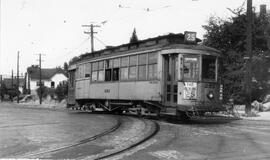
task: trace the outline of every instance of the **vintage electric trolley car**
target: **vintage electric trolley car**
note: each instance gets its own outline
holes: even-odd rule
[[[113,47],[81,55],[78,61],[69,66],[69,83],[68,106],[74,108],[82,107],[91,110],[104,110],[114,112],[135,112],[139,114],[147,113],[166,114],[185,116],[191,114],[202,114],[206,112],[214,112],[226,110],[221,104],[222,98],[222,86],[219,82],[218,69],[220,51],[197,43],[201,41],[196,36],[196,32],[185,32],[185,34],[170,34]]]

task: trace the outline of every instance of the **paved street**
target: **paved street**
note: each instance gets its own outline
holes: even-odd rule
[[[102,132],[103,131],[108,129],[116,123],[115,119],[110,116],[94,115],[89,116],[88,114],[80,113],[69,113],[62,111],[57,111],[42,109],[34,109],[28,108],[14,107],[11,105],[5,105],[0,103],[0,158],[11,157],[18,157],[27,153],[33,153],[40,152],[63,146],[69,145]]]
[[[198,121],[186,124],[182,122],[170,122],[162,120],[158,121],[160,125],[160,130],[155,137],[147,141],[132,149],[114,157],[113,159],[139,159],[150,160],[159,159],[163,160],[194,159],[233,159],[237,160],[242,159],[270,159],[270,121],[229,120],[214,120],[206,121]],[[23,158],[27,155],[37,153],[64,146],[71,145],[81,140],[86,139],[107,130],[116,124],[116,120],[114,116],[82,113],[75,113],[66,111],[62,111],[43,109],[23,108],[18,106],[0,104],[0,158],[6,158],[10,157]],[[125,140],[126,136],[139,133],[143,131],[143,122],[135,121],[130,118],[120,130],[115,131],[115,133],[105,139],[99,139],[95,142],[91,143],[86,143],[82,146],[77,146],[56,152],[52,155],[42,157],[55,159],[62,158],[88,158],[100,150],[108,150],[113,143],[106,143],[110,141],[124,144],[130,141]]]
[[[158,159],[165,160],[192,160],[196,159],[199,160],[203,159],[212,160],[220,159],[233,160],[255,160],[270,159],[270,121],[250,121],[246,120],[226,121],[223,123],[219,120],[213,120],[206,122],[200,121],[194,122],[191,124],[174,124],[165,122],[161,122],[161,130],[157,136],[148,143],[152,144],[150,147],[140,150],[125,158],[127,160],[133,159],[133,160],[142,158],[150,160]]]

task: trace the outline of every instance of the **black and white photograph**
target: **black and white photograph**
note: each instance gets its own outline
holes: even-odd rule
[[[39,159],[126,160],[270,160],[270,0],[63,0],[0,0],[0,159]]]

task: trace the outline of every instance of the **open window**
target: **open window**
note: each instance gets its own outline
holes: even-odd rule
[[[119,79],[119,74],[120,60],[119,58],[115,58],[114,60],[113,58],[113,76],[112,80],[114,81],[118,81]]]
[[[105,61],[105,81],[118,81],[120,76],[119,72],[120,68],[120,59],[118,58],[114,58],[116,59],[110,59]]]
[[[111,81],[112,79],[112,61],[113,63],[112,59],[108,59],[110,60],[105,60],[105,81]]]

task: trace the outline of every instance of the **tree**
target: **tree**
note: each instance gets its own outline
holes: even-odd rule
[[[0,91],[1,101],[3,101],[5,93],[6,95],[7,93],[7,88],[5,84],[6,83],[2,83],[1,88],[0,86]]]
[[[68,63],[66,62],[64,62],[63,68],[66,74],[68,73]]]
[[[136,29],[134,28],[132,35],[130,39],[130,43],[133,43],[138,42],[138,38],[136,33]]]
[[[40,86],[42,87],[38,87],[36,90],[37,93],[39,97],[45,98],[46,97],[49,95],[49,88],[45,86]]]
[[[70,65],[76,63],[80,58],[76,56],[74,57],[70,60],[68,64]]]
[[[247,24],[246,14],[243,13],[243,7],[240,7],[234,10],[230,9],[235,15],[228,19],[222,19],[218,17],[210,17],[207,25],[202,26],[206,31],[203,43],[208,46],[216,48],[220,50],[223,58],[220,71],[225,86],[224,95],[225,99],[233,98],[239,102],[239,103],[243,103],[245,101],[244,80],[244,76],[246,68],[246,60],[243,58],[247,55],[246,50],[246,22]],[[269,17],[265,16],[257,16],[254,12],[253,16],[254,20],[253,29],[253,43],[252,72],[252,76],[255,82],[252,86],[252,91],[253,99],[257,99],[259,95],[253,94],[260,88],[266,91],[268,87],[266,81],[267,76],[263,76],[267,73],[267,62],[265,59],[269,53],[269,37],[266,33],[270,30],[269,27]]]

